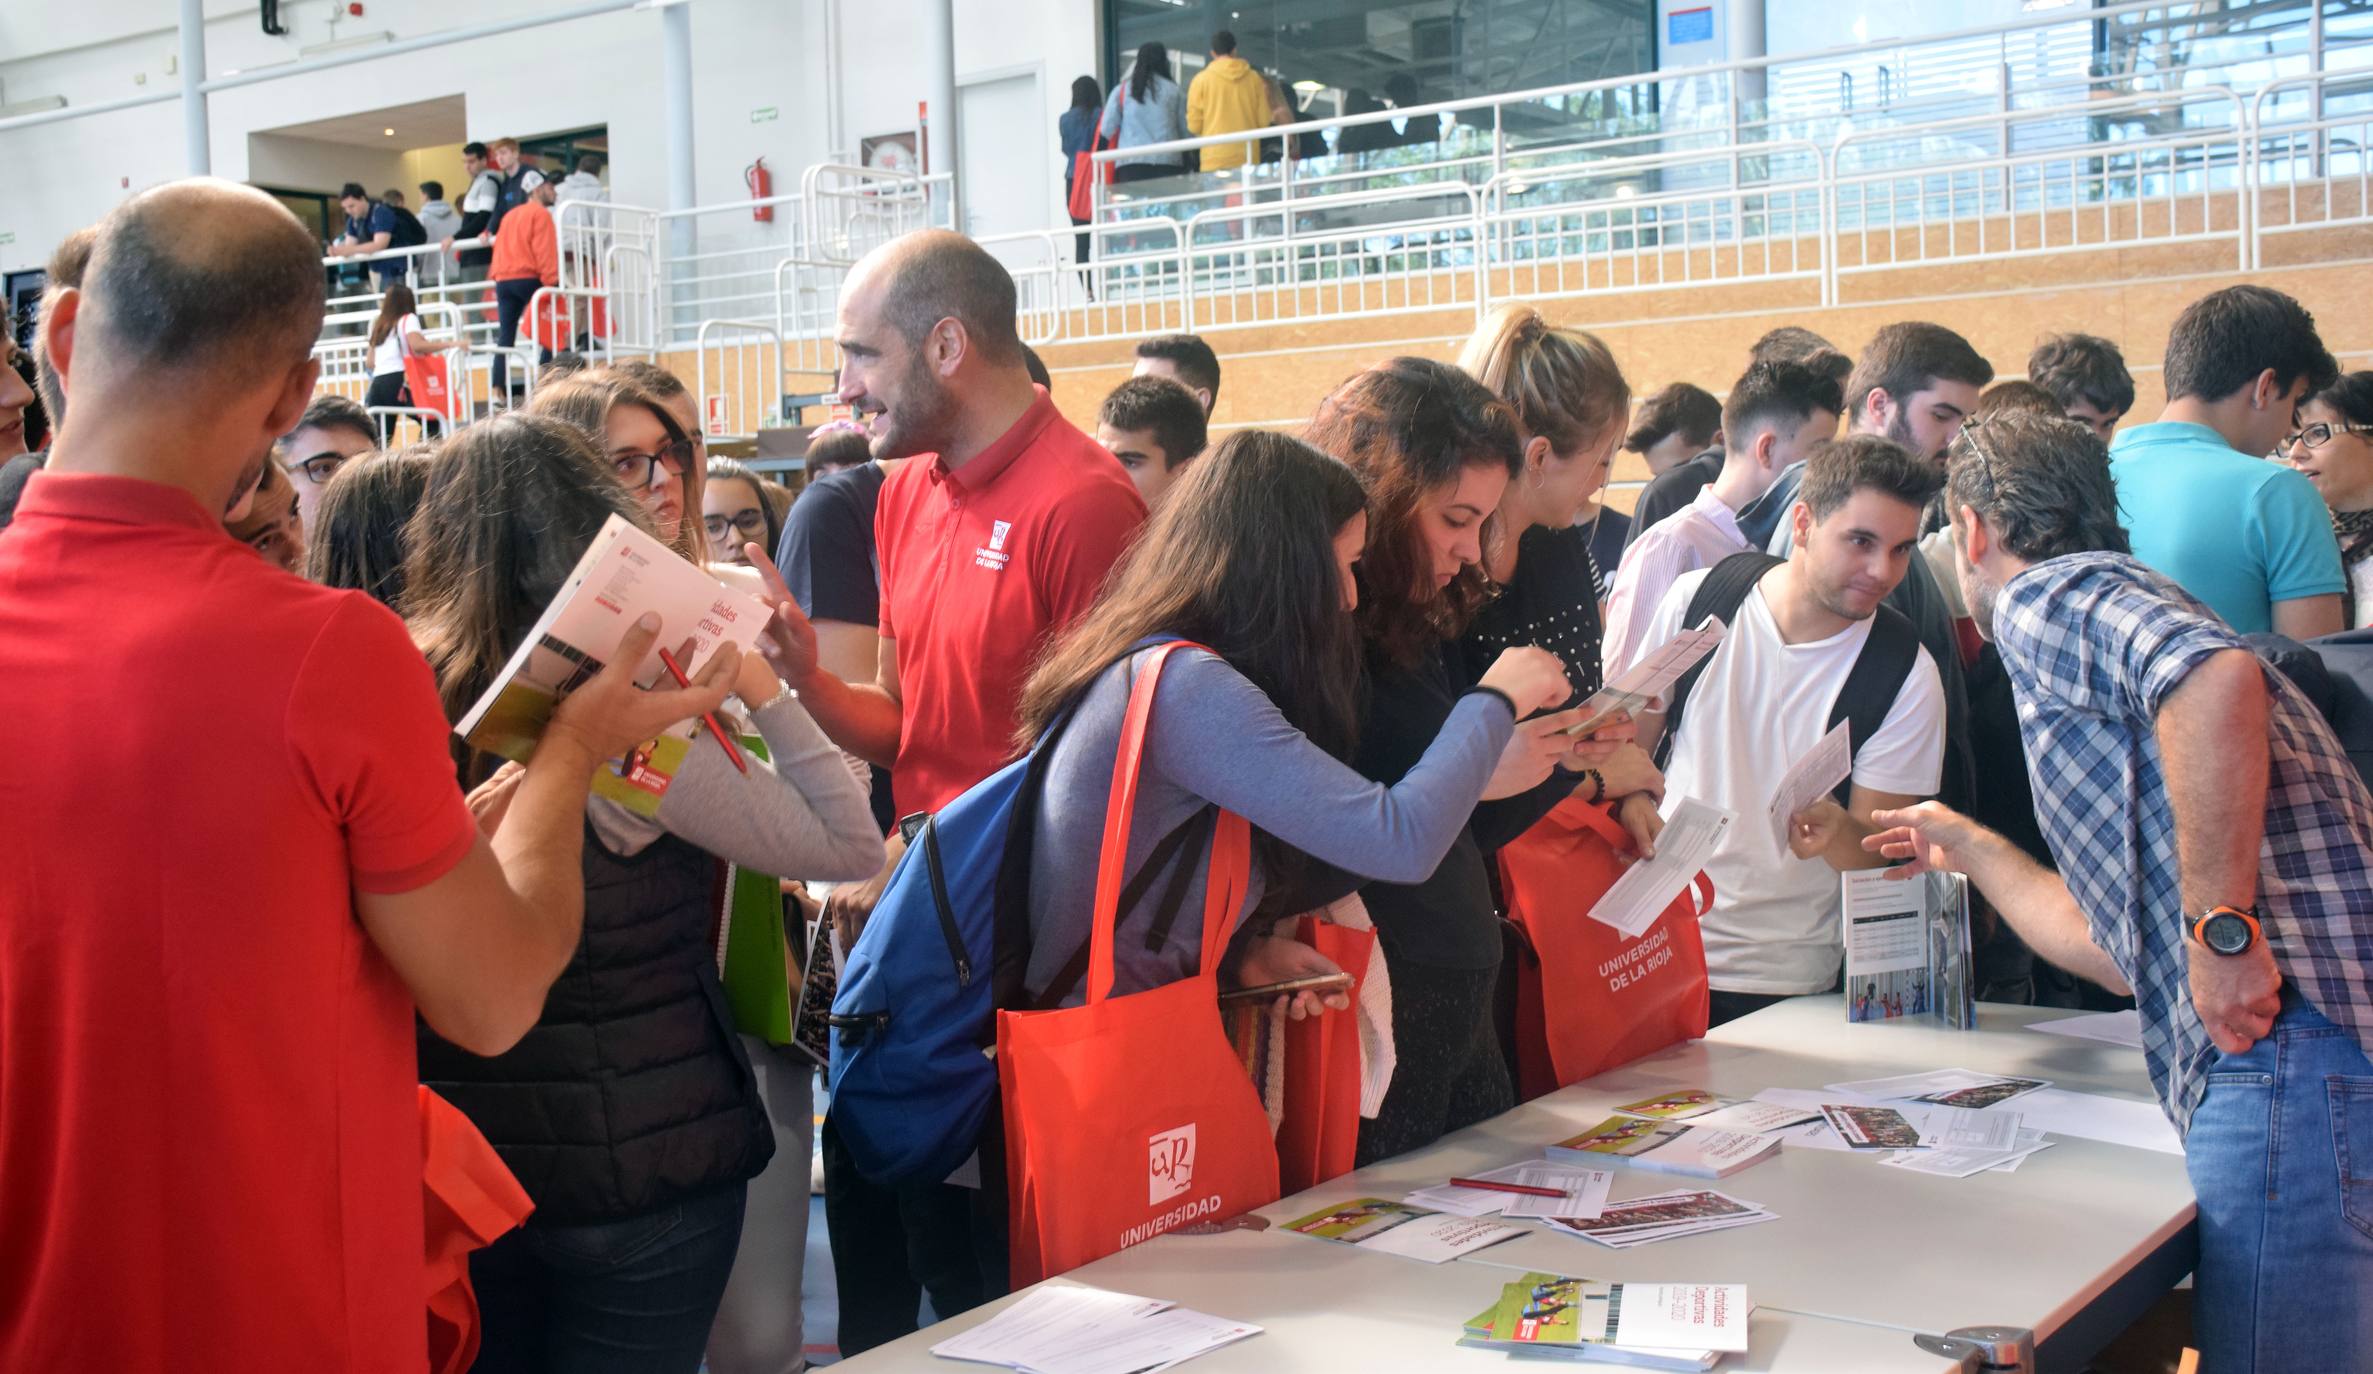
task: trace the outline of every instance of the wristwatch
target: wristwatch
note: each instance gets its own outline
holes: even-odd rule
[[[2194,940],[2212,952],[2224,956],[2234,956],[2245,952],[2258,942],[2262,933],[2258,918],[2254,910],[2218,905],[2196,918],[2191,933]]]

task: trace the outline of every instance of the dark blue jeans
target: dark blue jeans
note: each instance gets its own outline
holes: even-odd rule
[[[482,1343],[474,1374],[696,1374],[734,1260],[741,1232],[746,1184],[734,1183],[636,1217],[600,1223],[555,1226],[532,1219],[471,1258],[471,1277],[482,1316]]]
[[[2350,1035],[2286,989],[2283,1009],[2270,1035],[2240,1055],[2218,1055],[2186,1137],[2187,1167],[2198,1198],[2200,1254],[2195,1280],[2194,1331],[2204,1374],[2282,1374],[2373,1369],[2373,1187],[2373,1064]]]
[[[493,357],[491,375],[494,397],[499,400],[507,390],[507,353],[516,342],[519,325],[531,300],[542,284],[536,277],[503,279],[495,283],[497,314],[497,342],[500,350]],[[542,347],[539,351],[539,362],[549,362],[551,350]]]

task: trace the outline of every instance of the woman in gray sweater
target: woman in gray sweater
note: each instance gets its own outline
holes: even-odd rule
[[[1188,138],[1183,91],[1172,77],[1168,51],[1161,42],[1147,42],[1138,50],[1129,80],[1115,84],[1103,109],[1100,128],[1124,154],[1115,158],[1112,179],[1116,184],[1177,175],[1188,170],[1177,153],[1128,156],[1126,150]]]
[[[1034,744],[1061,723],[1048,765],[1031,851],[1029,903],[1031,954],[1024,986],[1032,1005],[1076,1005],[1118,738],[1132,679],[1152,641],[1181,636],[1209,649],[1178,654],[1167,667],[1154,700],[1125,869],[1132,880],[1117,922],[1116,993],[1147,989],[1196,972],[1210,818],[1221,808],[1245,816],[1255,830],[1253,867],[1223,980],[1249,986],[1334,970],[1311,949],[1265,936],[1270,919],[1299,912],[1294,881],[1313,861],[1369,878],[1414,883],[1437,867],[1500,768],[1517,720],[1569,691],[1555,657],[1534,647],[1508,650],[1455,706],[1418,763],[1391,785],[1369,780],[1347,765],[1358,717],[1359,648],[1351,617],[1358,595],[1352,571],[1366,544],[1365,492],[1349,468],[1288,436],[1244,430],[1196,463],[1116,570],[1098,605],[1056,643],[1026,686],[1020,708],[1024,744]]]

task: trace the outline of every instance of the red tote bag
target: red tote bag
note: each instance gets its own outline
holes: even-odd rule
[[[454,418],[453,401],[445,359],[434,355],[407,355],[402,362],[412,407],[431,411],[450,420]]]
[[[469,1256],[523,1222],[535,1206],[472,1121],[423,1084],[417,1090],[422,1121],[427,1320],[431,1374],[461,1374],[470,1368],[480,1345],[479,1311],[469,1276]]]
[[[1500,852],[1499,860],[1509,914],[1530,947],[1519,968],[1516,1028],[1520,1097],[1529,1100],[1707,1032],[1710,994],[1698,917],[1712,902],[1712,887],[1704,875],[1672,902],[1642,936],[1632,939],[1586,914],[1625,868],[1619,855],[1631,841],[1605,808],[1572,797]]]
[[[1095,203],[1094,182],[1106,169],[1093,160],[1093,153],[1110,149],[1114,141],[1104,137],[1100,116],[1099,125],[1091,140],[1090,151],[1075,153],[1067,198],[1067,213],[1075,221],[1093,220]]]
[[[1249,867],[1249,827],[1242,817],[1223,811],[1214,830],[1198,973],[1165,986],[1123,996],[1113,996],[1115,922],[1146,727],[1162,666],[1173,651],[1194,646],[1175,641],[1157,650],[1134,682],[1115,764],[1096,890],[1085,1001],[1079,1007],[997,1014],[997,1048],[1010,1196],[1012,1284],[1017,1288],[1082,1265],[1183,1225],[1233,1216],[1279,1198],[1277,1158],[1266,1112],[1224,1033],[1217,1005],[1217,970],[1243,896]]]
[[[1354,1167],[1362,1096],[1362,1056],[1356,1011],[1332,1012],[1286,1024],[1284,1114],[1275,1139],[1282,1193],[1297,1193],[1347,1173]],[[1356,1008],[1375,939],[1373,933],[1304,916],[1296,936],[1354,978],[1349,997]]]

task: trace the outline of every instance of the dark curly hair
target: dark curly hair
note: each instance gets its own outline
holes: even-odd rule
[[[2106,447],[2088,425],[2005,409],[1966,426],[1949,452],[1947,487],[1950,511],[1971,508],[1998,533],[2005,550],[2023,561],[2037,562],[2072,553],[2098,551],[2131,553],[2130,542],[2122,525]]]
[[[1465,568],[1447,588],[1435,588],[1417,524],[1423,499],[1456,482],[1466,468],[1499,466],[1512,477],[1522,471],[1522,445],[1516,413],[1481,383],[1455,366],[1408,355],[1387,360],[1342,382],[1320,405],[1304,437],[1309,444],[1350,466],[1368,487],[1368,541],[1361,565],[1360,632],[1371,650],[1390,664],[1412,666],[1435,644],[1458,637],[1491,594],[1480,568]]]

